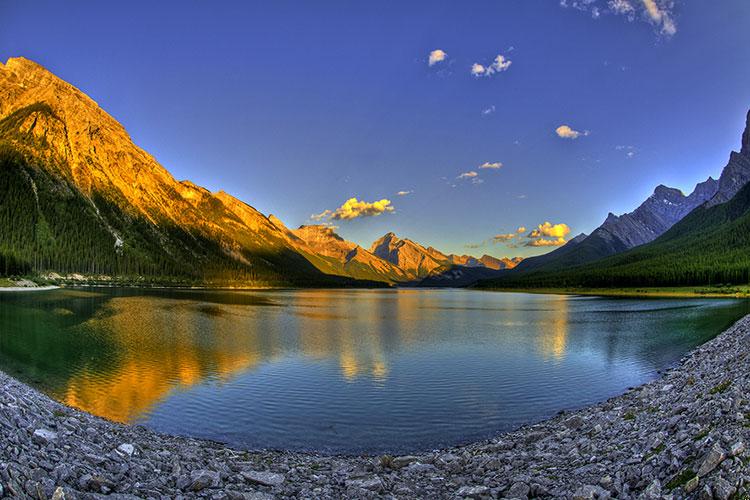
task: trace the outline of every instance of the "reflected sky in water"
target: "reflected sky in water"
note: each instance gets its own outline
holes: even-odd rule
[[[394,452],[437,447],[485,437],[569,409],[602,400],[650,378],[697,345],[719,333],[750,310],[745,300],[610,299],[553,295],[512,294],[462,290],[324,290],[249,292],[166,291],[98,289],[0,295],[0,367],[65,403],[120,422],[141,423],[161,431],[209,438],[248,448],[266,447],[346,452]]]

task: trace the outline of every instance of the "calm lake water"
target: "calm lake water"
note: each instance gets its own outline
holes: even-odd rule
[[[747,300],[639,300],[500,293],[463,290],[387,290],[224,292],[66,289],[49,292],[0,293],[0,368],[70,405],[119,422],[140,423],[160,431],[216,439],[239,447],[299,449],[339,452],[400,452],[428,449],[484,438],[570,409],[600,401],[650,379],[697,345],[707,341],[750,310]]]

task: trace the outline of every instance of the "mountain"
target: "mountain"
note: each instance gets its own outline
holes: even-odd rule
[[[496,279],[482,282],[478,286],[618,286],[685,285],[720,283],[747,283],[750,263],[748,238],[742,233],[750,224],[750,118],[748,114],[740,152],[732,152],[717,182],[711,178],[697,186],[691,196],[685,197],[675,190],[660,186],[651,197],[634,212],[619,218],[610,218],[589,237],[576,237],[558,250],[547,255],[525,260],[516,268],[517,272],[508,273]],[[627,226],[619,221],[648,220],[651,228],[663,227],[675,219],[679,219],[655,238],[642,244],[607,254],[612,248],[605,245],[615,238],[606,239],[604,235],[611,235]],[[635,243],[643,240],[623,230],[617,241]],[[697,203],[697,207],[682,215],[690,206]]]
[[[522,257],[515,257],[511,258],[505,257],[501,258],[497,258],[484,254],[478,261],[487,268],[496,270],[511,269],[515,268],[516,266],[524,260]]]
[[[327,226],[304,226],[291,231],[278,218],[267,216],[223,191],[212,192],[189,181],[178,181],[147,152],[135,145],[124,128],[81,91],[30,60],[15,57],[0,65],[0,225],[0,275],[30,274],[67,277],[80,274],[101,281],[248,286],[333,286],[381,283],[417,283],[424,277],[459,267],[502,269],[516,265],[516,260],[450,255],[389,234],[374,244],[371,252],[342,238]]]
[[[750,280],[750,183],[746,183],[728,202],[698,207],[654,241],[619,254],[594,262],[565,270],[546,272],[531,272],[509,279],[479,281],[477,287],[622,287],[673,286],[699,286],[723,284],[747,284]]]
[[[412,277],[402,269],[374,255],[360,246],[344,239],[336,233],[333,228],[322,225],[304,225],[295,230],[289,230],[275,217],[269,216],[270,220],[278,227],[284,231],[290,243],[295,249],[308,258],[321,271],[329,274],[352,277],[358,279],[389,283],[396,283],[412,281]]]
[[[152,157],[134,144],[124,128],[82,92],[35,63],[23,58],[12,58],[0,66],[0,192],[0,274],[43,273],[81,273],[150,281],[257,286],[280,285],[338,285],[351,281],[325,275],[289,244],[286,237],[263,213],[223,192],[213,193],[188,181],[178,181]]]
[[[747,116],[747,124],[742,139],[742,147],[740,152],[731,152],[729,160],[717,181],[710,176],[706,181],[698,184],[690,195],[686,196],[679,190],[661,185],[657,187],[652,195],[632,212],[619,216],[610,213],[603,224],[573,246],[568,244],[555,251],[545,255],[526,259],[516,267],[516,272],[542,271],[554,271],[591,262],[612,255],[617,254],[652,241],[661,235],[692,211],[702,205],[713,206],[729,201],[750,179],[750,111]]]
[[[376,256],[400,268],[414,279],[421,279],[449,263],[449,257],[431,247],[426,248],[408,239],[400,239],[394,233],[390,232],[374,242],[369,251]]]

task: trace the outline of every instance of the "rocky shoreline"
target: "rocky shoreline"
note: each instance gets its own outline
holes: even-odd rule
[[[0,371],[0,498],[184,498],[243,499],[290,498],[534,498],[557,497],[581,499],[604,498],[747,498],[750,493],[750,453],[745,449],[750,440],[750,361],[746,352],[750,339],[750,315],[717,337],[689,354],[659,379],[597,405],[558,416],[487,441],[413,456],[346,457],[275,451],[240,451],[212,442],[158,434],[139,426],[119,425],[62,405]]]

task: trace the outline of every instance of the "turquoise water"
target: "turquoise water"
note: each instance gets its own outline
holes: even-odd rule
[[[117,421],[142,424],[160,431],[214,439],[242,448],[272,448],[342,452],[396,452],[429,449],[484,438],[571,409],[600,401],[646,381],[750,311],[747,301],[728,299],[620,299],[501,293],[464,290],[319,290],[251,292],[150,291],[126,289],[64,290],[0,295],[0,368],[66,403]]]

